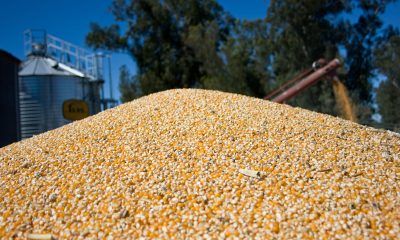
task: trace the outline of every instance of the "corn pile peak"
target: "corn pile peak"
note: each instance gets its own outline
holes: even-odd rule
[[[177,89],[150,95],[65,126],[0,149],[0,236],[23,238],[31,236],[50,236],[54,238],[181,238],[283,238],[327,238],[397,238],[400,234],[400,199],[399,195],[400,161],[400,138],[398,134],[366,127],[334,117],[254,98],[214,91]]]

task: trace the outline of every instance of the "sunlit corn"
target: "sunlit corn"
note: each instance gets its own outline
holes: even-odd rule
[[[50,236],[54,238],[157,238],[226,238],[230,237],[268,239],[272,238],[297,239],[317,238],[326,239],[373,238],[394,239],[400,235],[400,138],[398,134],[366,127],[333,117],[253,98],[213,91],[195,90],[172,90],[147,96],[83,120],[0,149],[0,236],[5,237]]]

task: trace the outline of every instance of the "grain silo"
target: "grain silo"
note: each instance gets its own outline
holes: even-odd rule
[[[24,47],[26,59],[22,64],[19,74],[20,125],[21,131],[21,139],[25,139],[37,134],[62,126],[74,120],[78,120],[90,115],[95,114],[105,108],[102,104],[103,95],[101,94],[104,82],[103,73],[103,64],[99,64],[100,59],[96,55],[65,41],[46,33],[45,31],[38,31],[28,30],[24,32]]]

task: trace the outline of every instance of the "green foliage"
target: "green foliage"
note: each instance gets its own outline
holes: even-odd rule
[[[273,89],[285,82],[320,58],[331,59],[337,57],[345,63],[339,74],[339,78],[343,80],[358,110],[358,117],[362,123],[371,124],[371,117],[374,112],[371,80],[375,77],[376,67],[374,50],[385,45],[389,35],[381,34],[384,29],[380,17],[388,4],[395,0],[271,0],[266,18],[252,21],[239,21],[226,12],[215,0],[114,0],[111,7],[117,23],[104,27],[93,24],[86,40],[92,47],[126,52],[134,58],[138,68],[137,74],[131,77],[125,68],[121,69],[120,91],[124,102],[142,95],[173,88],[199,88],[214,89],[260,97],[264,96]],[[340,115],[334,96],[331,82],[324,79],[291,100],[289,104],[333,115]],[[390,90],[385,81],[378,93],[379,104],[387,104],[392,98],[385,100],[381,93]],[[393,67],[386,63],[386,68],[380,65],[381,71],[388,75]],[[384,115],[385,107],[378,106],[386,122],[390,117]],[[357,15],[357,19],[349,18],[350,14]],[[386,59],[381,53],[382,59]]]
[[[225,58],[227,78],[228,78],[237,86],[235,92],[263,98],[270,89],[271,83],[271,73],[268,68],[271,64],[270,60],[271,48],[268,38],[268,23],[264,20],[257,20],[255,21],[237,21],[232,34],[223,48],[222,53]]]
[[[377,100],[379,108],[379,112],[382,117],[382,125],[386,128],[399,131],[400,129],[400,111],[398,111],[400,104],[400,70],[399,66],[400,62],[400,36],[398,32],[392,32],[388,42],[376,50],[376,64],[378,65],[380,72],[384,74],[387,78],[386,80],[381,82],[377,90]]]
[[[148,1],[144,0],[132,1],[114,0],[111,10],[119,23],[106,27],[101,27],[94,23],[86,39],[88,44],[96,48],[127,51],[135,60],[139,68],[136,78],[143,95],[172,88],[197,87],[211,89],[215,89],[260,97],[264,96],[269,88],[269,47],[266,40],[268,37],[267,24],[265,20],[249,22],[242,22],[235,20],[227,13],[214,0],[167,0],[163,1],[155,0]],[[121,91],[124,91],[126,96],[130,96],[122,89],[128,85],[124,82],[121,86]],[[121,33],[122,23],[126,23],[125,32]],[[124,98],[125,102],[130,98]]]
[[[325,0],[287,0],[283,1],[272,1],[268,13],[268,18],[271,25],[271,35],[275,46],[273,52],[274,58],[273,69],[278,85],[290,78],[301,69],[307,68],[309,63],[322,57],[328,60],[338,56],[344,63],[344,71],[340,73],[340,77],[348,88],[352,99],[358,110],[358,119],[363,123],[369,123],[373,110],[372,88],[371,79],[375,77],[374,72],[376,68],[373,64],[373,49],[386,40],[378,32],[382,30],[382,23],[380,16],[384,11],[386,5],[394,1],[378,0],[345,1]],[[321,81],[314,86],[308,89],[289,102],[290,104],[338,116],[339,113],[330,84]],[[352,22],[345,14],[359,14],[358,20]],[[345,52],[345,56],[339,56],[339,49]]]
[[[377,91],[377,99],[379,106],[379,112],[382,117],[382,126],[389,129],[393,130],[398,131],[400,130],[400,113],[398,109],[400,105],[400,89],[398,85],[394,85],[392,80],[382,81]]]
[[[118,22],[127,23],[125,33],[121,34],[119,25],[113,25],[109,27],[101,27],[95,24],[92,25],[92,30],[87,37],[87,42],[94,47],[126,51],[135,58],[139,71],[137,77],[144,95],[147,94],[172,88],[182,88],[193,87],[201,83],[201,79],[204,77],[203,70],[209,62],[200,61],[198,57],[204,54],[203,58],[211,59],[214,55],[206,55],[208,51],[212,52],[219,47],[226,38],[229,32],[229,22],[231,18],[215,1],[211,0],[198,1],[194,0],[167,0],[163,1],[155,0],[143,0],[131,1],[115,0],[111,9]],[[204,43],[204,37],[210,37],[204,46],[198,46]]]
[[[340,14],[344,11],[348,10],[348,6],[344,5],[344,1],[324,0],[287,0],[285,1],[271,1],[268,13],[268,20],[271,24],[271,35],[273,47],[273,71],[276,78],[276,85],[280,85],[290,79],[303,69],[310,68],[311,63],[321,58],[330,59],[334,58],[338,53],[338,44],[341,39],[341,32],[337,31],[337,27],[332,19],[336,18]],[[338,115],[335,109],[335,103],[331,85],[325,81],[321,81],[300,94],[290,101],[289,104],[329,114]]]
[[[379,14],[382,14],[387,4],[393,1],[381,0],[364,0],[360,1],[356,1],[356,7],[361,13],[356,23],[352,25],[348,24],[345,25],[346,36],[343,43],[347,51],[346,63],[348,68],[348,72],[346,76],[346,84],[350,91],[357,92],[357,97],[360,102],[367,103],[371,101],[371,91],[372,87],[368,80],[375,75],[373,75],[374,68],[373,63],[373,51],[384,39],[379,37],[378,30],[381,30],[383,24]]]
[[[136,78],[136,76],[131,76],[130,72],[124,64],[120,69],[120,76],[119,89],[121,93],[121,100],[122,102],[126,102],[137,98],[141,96],[142,95],[140,86]]]

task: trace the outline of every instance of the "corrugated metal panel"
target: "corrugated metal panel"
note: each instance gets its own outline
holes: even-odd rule
[[[100,111],[100,87],[103,82],[90,79],[85,77],[85,74],[62,63],[58,63],[54,60],[45,56],[38,56],[34,55],[29,57],[29,59],[23,63],[21,71],[19,73],[19,87],[20,110],[21,138],[24,139],[59,127],[71,122],[63,117],[62,109],[63,101],[71,99],[78,99],[85,100],[89,105],[90,113],[94,114]]]
[[[63,117],[62,110],[62,105],[65,100],[74,98],[75,99],[83,99],[87,93],[87,90],[83,88],[84,79],[70,76],[61,76],[20,76],[20,99],[21,133],[21,138],[24,139],[40,133],[60,127],[70,122]]]

